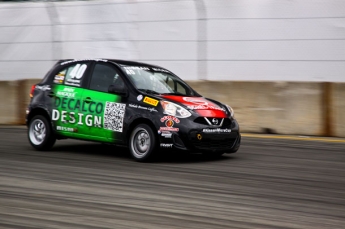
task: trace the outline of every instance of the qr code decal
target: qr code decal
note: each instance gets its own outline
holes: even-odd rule
[[[123,128],[123,123],[125,112],[125,110],[126,104],[111,102],[106,102],[106,105],[104,113],[104,129],[106,129],[118,132],[122,132]]]

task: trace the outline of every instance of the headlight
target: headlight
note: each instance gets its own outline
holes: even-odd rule
[[[234,116],[234,111],[229,105],[225,105],[227,108],[229,112],[231,117],[233,118]]]
[[[174,103],[166,101],[161,101],[161,104],[163,108],[163,113],[165,114],[174,116],[178,118],[186,118],[191,116],[191,114],[189,111],[182,107]]]

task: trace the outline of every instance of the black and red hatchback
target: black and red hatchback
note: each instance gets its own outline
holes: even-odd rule
[[[133,158],[139,161],[146,160],[161,148],[203,152],[218,155],[225,153],[234,153],[239,149],[241,138],[238,124],[234,117],[234,113],[231,107],[214,100],[202,97],[182,80],[171,72],[161,67],[137,62],[107,59],[88,59],[86,60],[64,60],[58,61],[39,84],[33,86],[31,93],[32,98],[27,110],[28,137],[32,146],[39,150],[45,150],[51,148],[57,139],[74,138],[128,146]]]

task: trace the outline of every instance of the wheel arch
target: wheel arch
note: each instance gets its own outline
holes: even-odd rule
[[[33,109],[32,109],[29,114],[27,118],[27,122],[26,125],[29,126],[30,122],[33,117],[37,115],[41,115],[45,117],[50,124],[52,128],[52,126],[51,119],[49,114],[47,110],[41,107],[37,107]]]
[[[126,144],[128,144],[130,136],[130,135],[135,127],[140,124],[146,124],[151,127],[152,130],[157,140],[157,142],[159,141],[157,129],[154,124],[150,119],[142,117],[138,117],[140,118],[135,119],[129,126],[126,136]]]

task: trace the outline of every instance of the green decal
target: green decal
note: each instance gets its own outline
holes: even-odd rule
[[[61,132],[60,134],[70,137],[76,134],[80,137],[90,140],[98,140],[110,142],[114,142],[118,138],[117,133],[122,133],[123,129],[123,121],[125,113],[126,104],[118,103],[121,97],[113,94],[103,92],[99,92],[81,88],[62,85],[55,85],[54,89],[53,89],[56,95],[53,100],[52,119],[55,124],[57,131]]]

